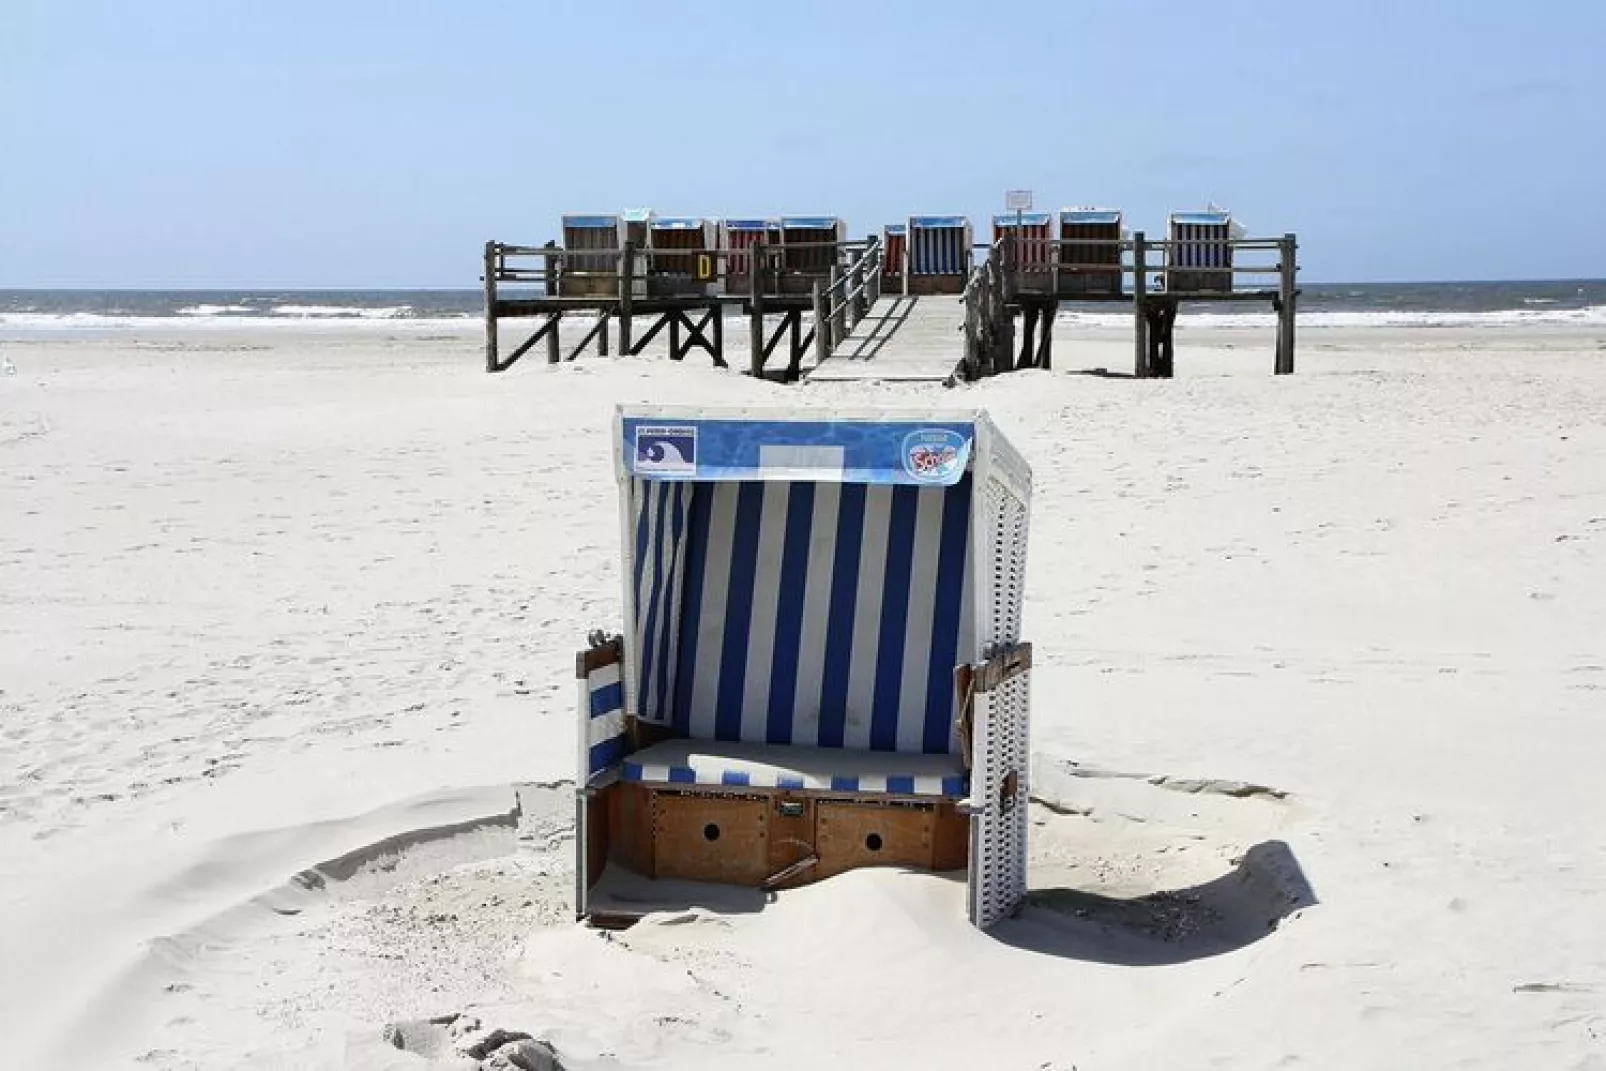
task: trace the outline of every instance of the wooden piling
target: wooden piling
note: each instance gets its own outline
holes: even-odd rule
[[[498,324],[496,310],[497,291],[498,243],[493,240],[485,243],[483,272],[485,333],[485,364],[487,373],[500,372],[498,348]]]
[[[1277,352],[1275,374],[1292,374],[1295,370],[1295,334],[1297,291],[1296,235],[1287,232],[1279,244],[1280,255]]]
[[[551,296],[558,292],[558,275],[556,254],[558,247],[556,241],[550,240],[542,247],[550,252],[544,259],[544,284],[546,295]],[[551,319],[551,329],[547,337],[547,359],[549,364],[559,364],[562,358],[560,332],[561,311],[553,311]]]
[[[816,366],[823,363],[830,355],[831,350],[829,321],[825,297],[821,282],[817,278],[812,284],[812,306],[814,322],[814,342],[816,358]]]
[[[1146,309],[1146,239],[1143,231],[1135,231],[1133,235],[1134,278],[1133,291],[1134,319],[1134,347],[1135,357],[1134,374],[1136,378],[1146,378],[1148,374],[1148,347]]]
[[[750,351],[749,374],[755,377],[762,376],[765,357],[763,293],[761,280],[762,274],[761,264],[765,261],[765,243],[759,241],[750,248],[749,257],[749,321]]]
[[[617,294],[619,314],[620,352],[622,356],[632,356],[632,341],[633,325],[632,321],[633,283],[635,272],[635,248],[632,242],[626,241],[622,250]]]
[[[1053,328],[1057,317],[1059,302],[1055,300],[1049,303],[1045,309],[1041,329],[1042,334],[1038,350],[1038,368],[1047,371],[1052,369]]]
[[[844,296],[846,292],[844,272],[840,264],[834,264],[830,267],[828,294],[836,294],[826,302],[831,322],[830,348],[834,349],[847,335],[847,303]]]

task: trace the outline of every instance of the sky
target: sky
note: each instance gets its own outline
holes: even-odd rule
[[[969,214],[981,235],[1009,189],[1032,189],[1039,209],[1090,203],[1124,210],[1128,227],[1162,233],[1168,211],[1222,204],[1256,236],[1297,232],[1305,282],[1604,277],[1606,268],[1606,3],[1601,0],[1240,0],[967,0],[771,0],[767,3],[495,0],[0,0],[0,287],[474,287],[485,240],[535,244],[557,235],[560,215],[643,207],[674,215],[835,214],[859,237],[913,214]]]

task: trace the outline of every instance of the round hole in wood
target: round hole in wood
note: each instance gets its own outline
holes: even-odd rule
[[[705,839],[712,842],[718,840],[721,832],[719,826],[715,823],[707,823],[703,829],[703,835]]]
[[[875,852],[881,850],[883,843],[882,837],[877,833],[869,833],[865,840],[865,845],[868,851]]]

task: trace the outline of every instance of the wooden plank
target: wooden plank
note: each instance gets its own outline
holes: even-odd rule
[[[821,861],[814,869],[814,878],[818,880],[852,869],[870,866],[900,866],[931,869],[934,858],[935,805],[911,806],[887,806],[830,800],[818,802],[815,843]]]
[[[1135,231],[1133,237],[1134,278],[1133,291],[1134,323],[1134,375],[1138,378],[1146,378],[1148,374],[1148,348],[1145,300],[1147,285],[1146,241],[1144,231]]]
[[[964,357],[967,344],[965,303],[953,297],[903,297],[883,296],[826,359],[809,372],[809,381],[919,381],[942,382],[951,376]],[[816,336],[816,353],[820,342]]]
[[[769,861],[768,831],[769,809],[763,796],[653,792],[654,876],[661,878],[707,881],[750,887],[759,885],[773,873]]]
[[[768,877],[782,873],[799,862],[815,855],[816,801],[806,796],[788,793],[776,795],[771,802],[767,864],[769,871]],[[815,867],[808,867],[768,886],[772,888],[790,888],[816,881]]]
[[[616,782],[609,795],[610,851],[609,858],[623,867],[649,878],[655,877],[654,860],[653,794],[647,787],[635,782]]]
[[[750,246],[749,273],[749,344],[750,348],[749,373],[756,378],[762,375],[764,363],[770,352],[764,343],[764,297],[761,282],[761,259],[765,254],[766,245],[761,241]]]
[[[955,803],[944,801],[938,805],[934,817],[932,870],[943,871],[963,869],[968,864],[970,819],[959,811]]]
[[[562,312],[553,312],[549,325],[552,329],[547,338],[547,358],[549,364],[557,364],[561,360],[559,320]],[[544,292],[549,296],[556,295],[558,287],[557,280],[556,261],[554,257],[548,256],[545,261],[544,276]],[[549,241],[544,248],[551,250],[556,248],[556,242]]]
[[[593,326],[573,348],[566,359],[568,361],[576,360],[593,339],[600,335],[604,341],[598,345],[602,354],[606,354],[606,329],[608,317],[608,313],[604,311]]]
[[[634,354],[632,335],[633,331],[633,315],[635,264],[635,249],[632,243],[626,241],[621,258],[621,267],[618,291],[620,326],[620,353],[624,356],[630,356]]]
[[[499,367],[498,371],[508,369],[518,360],[544,338],[557,338],[556,326],[560,313],[553,312],[548,315],[545,323],[513,351]]]
[[[1295,234],[1289,233],[1282,239],[1278,305],[1279,328],[1277,361],[1274,374],[1292,374],[1295,370],[1297,283],[1297,240]]]
[[[485,244],[483,269],[485,345],[485,369],[489,374],[501,371],[498,360],[497,286],[496,273],[498,259],[498,246],[493,240]]]
[[[677,312],[671,311],[660,314],[648,331],[641,339],[635,342],[627,352],[631,356],[638,355],[649,345],[659,332],[663,330],[664,326],[677,316]]]
[[[812,297],[816,367],[822,366],[831,355],[831,329],[828,317],[824,290],[820,281],[816,279],[812,285]],[[795,367],[801,359],[799,355],[792,363]]]
[[[576,659],[576,676],[581,679],[588,677],[595,670],[622,661],[622,637],[615,636],[603,643],[579,652]]]

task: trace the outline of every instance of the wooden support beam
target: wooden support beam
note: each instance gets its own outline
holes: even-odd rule
[[[660,314],[653,324],[642,338],[634,342],[632,347],[627,354],[631,356],[639,355],[663,329],[668,322],[678,314],[671,312]]]
[[[552,329],[547,337],[548,364],[557,364],[561,361],[560,336],[557,324],[561,317],[561,312],[554,312],[548,324]],[[549,297],[556,296],[558,288],[556,258],[549,256],[545,258],[544,277],[545,294]],[[542,247],[547,250],[557,249],[556,241],[549,241]]]
[[[822,335],[827,329],[825,324],[815,321],[807,340],[803,336],[802,327],[802,310],[792,310],[789,317],[791,341],[788,370],[788,382],[796,381],[801,376],[801,363],[809,341],[813,341],[817,348]],[[815,282],[815,289],[817,295],[819,283]]]
[[[797,310],[788,310],[783,313],[774,333],[770,339],[762,345],[761,350],[763,360],[767,361],[795,321],[802,314]]]
[[[816,356],[816,366],[823,363],[830,355],[832,334],[825,293],[819,280],[815,280],[812,285],[812,311],[814,323],[814,345]],[[801,354],[794,354],[792,367],[788,371],[794,371],[800,365]],[[832,268],[832,281],[834,285],[837,268]]]
[[[604,340],[599,345],[600,352],[605,356],[606,352],[607,323],[610,315],[608,311],[604,310],[599,315],[596,323],[571,351],[565,361],[572,361],[576,360],[591,341],[599,336]]]
[[[1039,346],[1037,363],[1038,367],[1046,371],[1052,369],[1053,329],[1057,318],[1059,302],[1054,300],[1045,307],[1041,339]]]
[[[1034,366],[1034,341],[1040,312],[1036,306],[1023,306],[1021,310],[1022,328],[1021,348],[1014,367],[1018,370],[1026,369]]]
[[[831,326],[830,339],[832,350],[845,339],[848,332],[847,319],[848,313],[847,288],[845,284],[845,274],[840,264],[832,264],[830,271],[830,288],[835,291],[837,296],[828,300],[827,305],[830,312]]]
[[[633,243],[626,241],[622,251],[617,296],[619,304],[620,330],[620,353],[624,356],[634,355],[637,351],[633,346],[633,319],[632,312],[635,270],[635,249]]]
[[[1280,245],[1280,261],[1278,311],[1278,341],[1275,374],[1292,374],[1295,370],[1297,283],[1297,239],[1293,233],[1283,235]]]
[[[485,245],[483,270],[485,338],[485,369],[489,374],[504,370],[499,364],[498,345],[498,322],[496,314],[497,291],[498,243],[489,240]]]
[[[765,243],[759,242],[752,246],[749,255],[749,374],[755,377],[762,376],[764,363],[770,352],[764,342],[764,312],[761,265],[765,258]]]
[[[1146,239],[1143,231],[1135,231],[1133,237],[1133,253],[1134,275],[1133,294],[1135,339],[1134,344],[1134,375],[1138,378],[1146,378],[1149,373],[1146,310],[1147,274],[1146,251]]]
[[[688,315],[683,320],[688,333],[681,351],[683,357],[695,346],[700,347],[710,354],[716,367],[727,367],[722,354],[723,312],[717,303],[707,309],[698,321],[693,321]]]
[[[497,367],[494,371],[504,371],[508,369],[537,344],[544,339],[557,337],[557,324],[560,313],[553,312],[546,315],[545,322],[533,334],[522,343]]]

